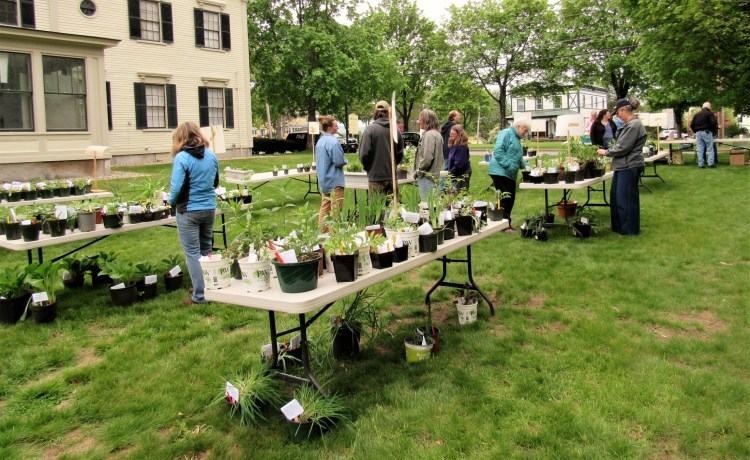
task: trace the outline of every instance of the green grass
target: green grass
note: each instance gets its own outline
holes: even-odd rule
[[[654,193],[641,192],[642,236],[624,239],[606,229],[585,242],[555,228],[546,244],[501,234],[474,245],[475,279],[496,302],[495,318],[482,306],[477,324],[459,327],[450,289],[440,288],[433,296],[435,321],[442,329],[440,355],[426,363],[405,365],[402,338],[425,319],[424,292],[441,274],[437,262],[383,283],[383,311],[390,332],[363,349],[360,361],[337,365],[324,356],[330,335],[321,320],[313,329],[316,370],[331,390],[343,396],[354,422],[338,428],[321,440],[299,445],[288,444],[285,424],[276,408],[267,410],[268,423],[242,427],[226,406],[210,406],[232,373],[259,359],[260,346],[268,342],[267,313],[221,304],[185,307],[180,301],[188,292],[161,293],[158,298],[127,309],[112,307],[105,287],[61,291],[59,317],[53,325],[39,326],[26,322],[0,329],[0,458],[17,459],[63,456],[67,458],[624,458],[748,458],[750,454],[750,287],[750,244],[748,168],[727,166],[726,154],[719,168],[701,170],[694,166],[658,166],[667,183],[646,178]],[[126,259],[158,261],[180,249],[174,228],[156,228],[108,238],[83,251],[120,250]],[[221,162],[262,171],[276,165],[309,161],[310,153]],[[516,220],[544,204],[541,191],[520,191],[513,214]],[[168,178],[169,164],[123,169]],[[2,250],[0,266],[22,265],[27,255]],[[289,181],[288,191],[301,205],[306,185]],[[491,183],[475,157],[473,184]],[[275,184],[260,189],[266,198],[280,195]],[[297,318],[280,314],[281,328],[292,327]],[[140,179],[113,180],[125,191]],[[49,258],[70,249],[68,245],[44,251]],[[596,216],[608,223],[609,210],[597,209]],[[448,272],[460,281],[461,267],[450,266]],[[294,387],[286,385],[285,394],[290,398]],[[580,190],[572,198],[586,200]]]

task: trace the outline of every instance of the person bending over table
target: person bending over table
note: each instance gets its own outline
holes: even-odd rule
[[[608,149],[598,149],[596,154],[608,156],[612,158],[611,168],[614,173],[611,186],[610,197],[611,226],[613,231],[622,235],[639,235],[640,229],[639,178],[644,171],[645,163],[642,153],[647,137],[645,128],[639,119],[632,112],[641,105],[636,98],[626,99],[617,100],[613,113],[623,120],[624,124],[616,139],[616,145]]]
[[[320,188],[322,201],[319,214],[318,225],[323,225],[325,217],[331,212],[333,202],[335,202],[334,213],[339,211],[343,208],[345,180],[342,167],[348,163],[340,143],[334,136],[338,131],[338,123],[334,116],[321,116],[319,121],[324,132],[316,144],[317,177]],[[327,226],[322,226],[322,233],[328,233]]]
[[[199,258],[212,252],[216,201],[215,189],[219,183],[219,166],[217,158],[207,147],[209,143],[195,123],[185,122],[177,127],[173,134],[173,145],[172,149],[173,165],[169,202],[176,210],[176,220],[179,238],[185,257],[193,288],[192,296],[183,300],[187,304],[201,304],[206,302],[204,295],[205,285],[200,267]]]
[[[449,148],[448,165],[447,169],[450,175],[455,178],[453,185],[456,191],[468,190],[470,183],[470,178],[472,173],[469,149],[468,148],[468,135],[462,126],[458,124],[454,124],[450,130],[448,144]]]
[[[519,169],[527,165],[523,157],[523,151],[520,139],[528,133],[530,129],[529,121],[525,118],[518,118],[512,126],[501,131],[498,135],[489,164],[488,171],[496,190],[509,193],[511,197],[501,199],[501,204],[504,210],[504,218],[511,222],[511,214],[515,199],[517,175]],[[502,232],[512,233],[516,230],[511,225]]]

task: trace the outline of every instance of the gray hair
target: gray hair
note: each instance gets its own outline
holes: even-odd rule
[[[433,130],[439,130],[440,126],[438,117],[434,111],[427,109],[425,109],[420,112],[418,119],[419,122],[423,123],[425,131]]]
[[[515,121],[514,119],[513,126],[515,128],[524,128],[528,131],[530,131],[530,123],[528,119],[523,117],[516,119]]]

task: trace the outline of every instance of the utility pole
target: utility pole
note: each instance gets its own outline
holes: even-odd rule
[[[271,138],[272,134],[272,126],[270,112],[270,107],[268,103],[265,104],[266,110],[267,124],[268,134],[268,138]]]

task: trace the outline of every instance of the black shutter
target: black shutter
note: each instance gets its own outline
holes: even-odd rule
[[[227,51],[231,50],[231,41],[230,26],[229,15],[225,14],[221,14],[221,20],[220,24],[221,30],[221,45],[222,49]]]
[[[163,43],[173,43],[173,33],[172,10],[172,5],[169,3],[161,3],[161,17],[162,39]]]
[[[134,39],[141,39],[140,13],[140,5],[139,0],[128,0],[128,11],[129,23],[130,37]]]
[[[147,128],[147,115],[146,92],[145,83],[134,83],[135,106],[136,124],[136,129],[143,129]]]
[[[201,127],[209,126],[208,105],[208,88],[204,87],[199,87],[199,123]]]
[[[107,109],[108,125],[108,129],[111,130],[113,129],[112,111],[111,100],[111,90],[110,83],[108,80],[106,83],[106,95]]]
[[[233,90],[230,88],[226,88],[224,91],[224,97],[225,117],[224,128],[234,128],[234,117],[233,94]]]
[[[35,28],[35,15],[34,0],[20,0],[21,26],[25,28]]]
[[[176,85],[172,84],[167,84],[166,87],[167,117],[168,128],[176,128],[178,124],[177,110]]]
[[[203,10],[199,9],[194,9],[194,15],[195,37],[195,42],[196,46],[203,47],[204,45],[204,31],[203,14]]]

